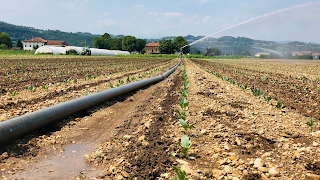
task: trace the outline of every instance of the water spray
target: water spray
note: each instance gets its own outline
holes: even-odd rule
[[[187,46],[191,46],[191,45],[204,40],[212,36],[227,30],[234,28],[234,27],[242,25],[256,20],[261,18],[269,16],[275,14],[294,9],[306,6],[320,3],[319,0],[318,2],[314,2],[308,3],[292,6],[288,8],[286,8],[279,10],[275,11],[259,16],[256,17],[242,22],[229,27],[216,32],[200,39],[191,43],[191,44],[183,46],[182,49]]]

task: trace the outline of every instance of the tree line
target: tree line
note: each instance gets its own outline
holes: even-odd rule
[[[180,50],[183,46],[182,52],[185,54],[188,54],[190,51],[190,46],[189,46],[187,41],[181,36],[177,36],[172,42],[172,39],[161,39],[159,42],[159,52],[162,54],[174,54],[174,52],[180,52]]]
[[[99,37],[95,37],[93,42],[93,46],[100,49],[119,50],[127,51],[132,52],[144,53],[144,49],[146,44],[146,41],[143,39],[137,39],[133,36],[127,36],[116,38],[118,37],[112,38],[110,34],[106,33]]]
[[[132,52],[137,52],[144,55],[145,51],[146,41],[143,39],[138,39],[133,36],[129,36],[119,37],[112,38],[110,34],[106,33],[99,37],[95,37],[93,42],[93,46],[100,49],[119,50],[127,51]],[[176,52],[180,52],[180,49],[184,46],[183,50],[184,55],[185,54],[189,53],[190,49],[190,47],[191,46],[185,46],[188,45],[188,42],[181,36],[177,36],[174,40],[170,39],[161,39],[159,42],[159,52],[162,54],[173,54]]]

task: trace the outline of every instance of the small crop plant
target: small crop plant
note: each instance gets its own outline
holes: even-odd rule
[[[43,86],[41,87],[47,91],[49,87],[48,84],[46,84]]]
[[[35,87],[31,86],[32,87],[28,87],[29,91],[33,93],[37,91],[36,90]]]
[[[265,97],[265,100],[268,102],[266,103],[271,103],[272,99],[272,97],[268,95],[269,96]]]
[[[15,91],[13,92],[12,90],[8,90],[9,93],[15,98],[19,93]]]
[[[279,109],[282,109],[286,107],[287,106],[284,106],[278,99],[276,107]]]
[[[181,152],[186,158],[187,156],[188,151],[191,149],[191,148],[193,144],[194,143],[190,141],[188,136],[184,135],[183,135],[181,139],[182,140],[178,142],[178,144],[181,148]]]
[[[188,178],[186,178],[186,172],[184,171],[180,171],[182,170],[176,167],[174,165],[173,168],[174,169],[176,174],[176,178],[172,178],[169,180],[188,180]]]
[[[312,117],[311,117],[309,122],[306,122],[306,124],[310,127],[311,133],[313,131],[316,125],[315,124],[314,118]]]

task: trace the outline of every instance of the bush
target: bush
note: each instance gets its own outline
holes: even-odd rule
[[[8,49],[8,46],[5,44],[1,44],[0,47],[0,49]]]

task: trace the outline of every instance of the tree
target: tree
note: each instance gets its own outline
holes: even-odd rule
[[[250,53],[247,51],[241,53],[243,54],[241,55],[246,56],[250,56]]]
[[[113,38],[111,41],[111,45],[110,49],[113,50],[122,50],[122,38]]]
[[[189,44],[188,43],[182,36],[181,36],[179,36],[175,38],[173,42],[174,47],[177,52],[180,52],[181,47],[182,47]],[[187,46],[183,48],[182,51],[185,55],[186,54],[190,52],[190,46]]]
[[[215,49],[214,52],[214,56],[220,56],[221,54],[221,50],[219,49]]]
[[[145,40],[141,39],[137,39],[136,44],[136,51],[139,51],[137,52],[142,53],[142,50],[145,48],[146,44]]]
[[[8,49],[8,46],[5,44],[1,44],[0,47],[0,49]]]
[[[7,33],[1,32],[0,33],[0,45],[3,44],[5,44],[8,48],[7,49],[12,47],[12,43],[11,39]]]
[[[39,45],[36,45],[32,47],[34,48],[32,49],[37,50],[39,47]]]
[[[22,50],[23,46],[23,45],[20,39],[18,39],[16,45],[16,47],[20,47]]]
[[[111,39],[111,38],[110,34],[106,33],[102,35],[101,38],[106,39]]]
[[[136,50],[136,43],[137,39],[133,36],[124,36],[122,39],[122,50],[132,52]]]
[[[174,46],[171,39],[165,40],[167,39],[163,39],[159,41],[159,52],[162,54],[173,54],[174,52]]]

